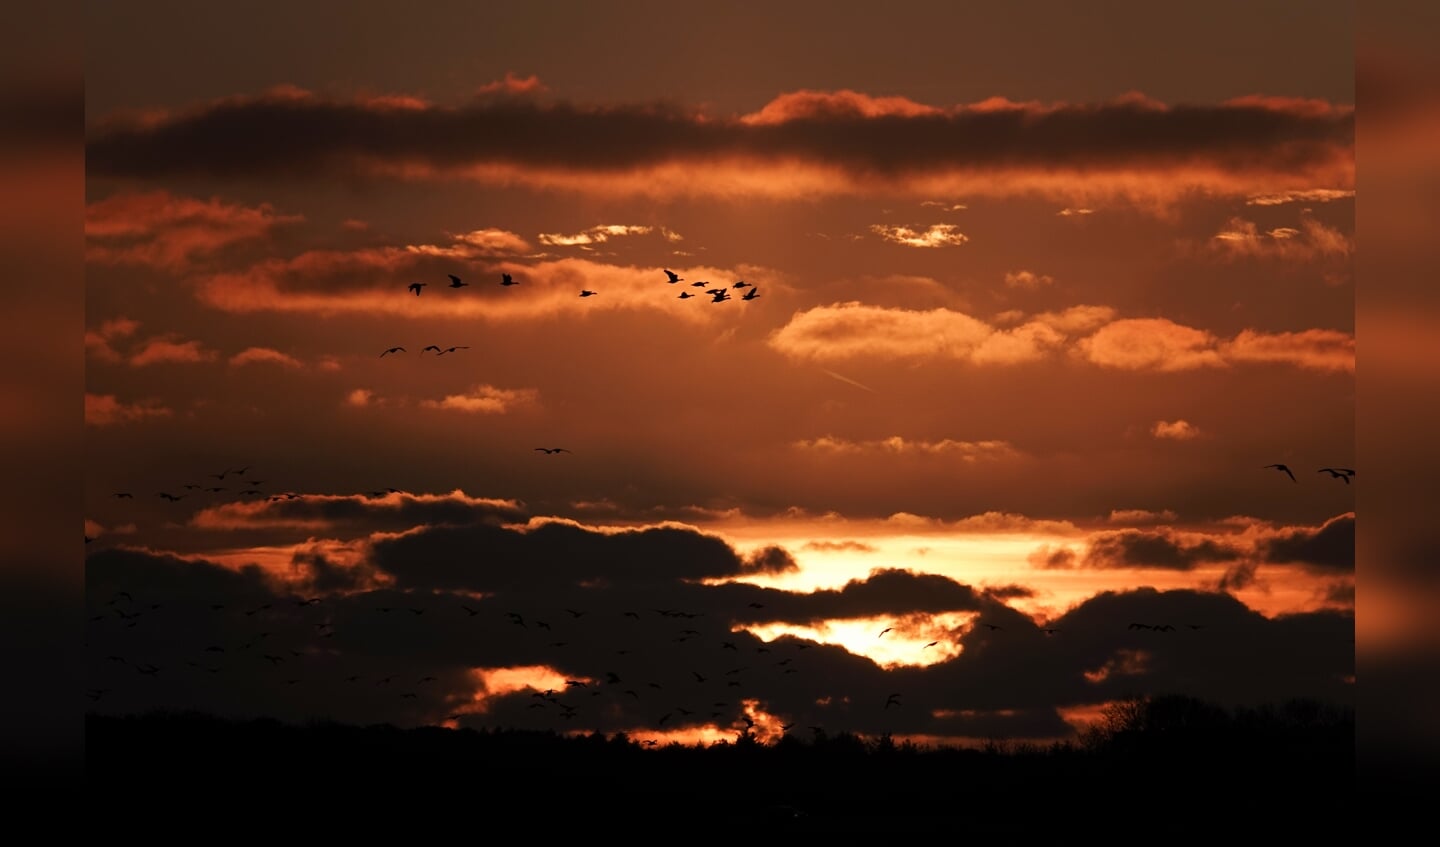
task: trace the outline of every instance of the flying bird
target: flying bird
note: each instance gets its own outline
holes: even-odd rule
[[[469,346],[452,346],[438,352],[437,355],[443,355],[447,353],[452,353],[462,349],[470,349]]]
[[[450,284],[449,288],[458,288],[467,286],[469,284],[462,281],[459,277],[449,273]]]
[[[388,348],[379,356],[383,358],[385,355],[390,354],[402,352],[407,352],[405,348],[398,346],[396,347]]]
[[[437,345],[432,344],[422,348],[422,355],[426,352],[430,351],[434,351],[440,353],[442,348]]]
[[[892,693],[887,699],[884,708],[887,709],[892,705],[899,706],[904,704],[899,703],[900,693]]]
[[[519,284],[513,280],[512,276],[508,273],[503,273],[501,285],[504,286],[509,286]]]
[[[572,452],[565,448],[551,448],[537,447],[533,450],[549,454],[562,453],[567,453]]]
[[[894,628],[888,627],[881,631],[877,637],[883,637],[883,635],[891,631]]]
[[[754,287],[749,288],[751,289],[740,299],[748,301],[758,298],[758,288]]]
[[[1265,469],[1275,469],[1284,473],[1291,478],[1292,482],[1297,482],[1296,478],[1289,467],[1285,464],[1273,464],[1265,466]]]
[[[682,291],[680,295],[679,294],[677,299],[688,299],[694,296],[691,293]]]
[[[1350,484],[1350,477],[1354,475],[1355,471],[1351,469],[1326,467],[1318,470],[1317,472],[1329,473],[1332,478],[1338,478],[1344,481],[1347,485]]]
[[[594,296],[597,292],[587,289],[580,292],[579,296],[583,298],[587,297]]]
[[[672,271],[667,269],[663,271],[668,276],[668,282],[671,284],[678,283],[684,279]]]
[[[750,284],[742,280],[735,283],[732,287],[736,289],[740,289],[748,287],[755,287]]]
[[[184,495],[175,495],[164,492],[159,492],[157,496],[158,496],[172,502],[182,499]]]
[[[421,289],[427,285],[427,283],[414,282],[408,285],[408,290],[413,291],[417,298],[421,293]]]
[[[923,649],[938,645],[939,641],[933,641],[926,644]]]
[[[116,492],[113,496],[118,499],[133,499],[133,495],[128,492]]]

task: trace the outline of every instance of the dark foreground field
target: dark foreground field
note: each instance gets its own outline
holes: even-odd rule
[[[718,835],[944,833],[962,836],[1032,834],[1114,837],[1347,834],[1356,822],[1354,712],[1301,702],[1235,713],[1184,698],[1163,698],[1136,705],[1074,744],[1037,748],[945,749],[919,748],[847,735],[785,738],[769,746],[745,737],[715,746],[646,748],[621,736],[568,737],[547,733],[352,726],[228,720],[193,713],[87,718],[87,782],[94,813],[134,815],[217,831],[251,829],[300,833],[420,834],[455,826],[480,837],[518,831],[538,837],[611,834],[626,838],[692,841]]]

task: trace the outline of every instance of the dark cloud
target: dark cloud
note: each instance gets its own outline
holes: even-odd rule
[[[1101,533],[1091,539],[1082,563],[1084,567],[1103,568],[1164,568],[1178,570],[1189,570],[1202,562],[1234,561],[1244,555],[1241,549],[1226,542],[1210,538],[1188,539],[1168,529],[1153,530],[1129,530]]]
[[[1284,531],[1262,543],[1262,554],[1265,561],[1277,563],[1297,563],[1313,570],[1328,572],[1353,572],[1355,567],[1355,518],[1353,514],[1346,514],[1331,519],[1318,528],[1295,528]]]
[[[738,576],[753,571],[723,539],[686,528],[663,526],[604,533],[567,522],[549,521],[524,529],[485,525],[429,527],[414,533],[375,542],[372,561],[380,570],[396,577],[398,587],[491,591],[540,586],[560,587],[587,583],[637,585]],[[774,566],[773,554],[764,564]]]
[[[799,571],[799,564],[789,552],[782,547],[771,545],[763,548],[746,557],[741,564],[743,572],[749,574],[763,574],[770,575]]]
[[[1227,705],[1308,696],[1345,703],[1351,696],[1353,612],[1333,611],[1266,619],[1224,593],[1143,590],[1096,595],[1051,624],[1056,633],[1045,635],[1028,617],[971,588],[939,577],[884,570],[835,591],[801,595],[733,583],[709,585],[692,581],[574,584],[566,579],[519,580],[494,595],[388,588],[307,596],[280,591],[256,569],[230,570],[202,561],[116,549],[92,553],[87,562],[89,685],[104,692],[91,708],[112,714],[164,707],[299,720],[322,716],[355,723],[431,724],[459,712],[464,725],[614,731],[713,725],[740,730],[745,702],[787,721],[849,731],[1041,738],[1064,731],[1058,710],[1145,693],[1187,693]],[[842,648],[785,635],[767,643],[737,628],[757,616],[798,620],[900,613],[907,608],[925,613],[966,609],[979,612],[979,623],[954,633],[962,652],[942,664],[886,670]],[[483,668],[551,667],[553,695],[531,688],[490,690],[482,713],[475,697],[486,692]],[[672,539],[638,533],[613,537],[621,547],[666,555],[687,549]],[[483,558],[476,569],[510,567],[543,573],[552,561]],[[567,544],[584,558],[595,541],[563,532],[543,544]],[[334,565],[308,555],[302,565],[342,585]],[[1174,629],[1131,629],[1132,621]]]
[[[990,596],[1002,600],[1022,599],[1034,597],[1036,593],[1033,588],[1017,584],[987,587],[984,592]]]
[[[175,174],[243,178],[265,175],[308,178],[364,169],[368,164],[419,165],[445,170],[477,165],[504,165],[568,171],[615,172],[674,162],[702,163],[728,156],[772,162],[799,160],[837,167],[851,174],[895,178],[937,170],[1018,167],[1139,169],[1180,164],[1220,170],[1291,170],[1332,162],[1352,144],[1353,115],[1349,110],[1254,100],[1217,105],[1163,107],[1137,99],[1050,108],[1015,105],[1000,108],[918,109],[877,115],[854,109],[775,109],[766,120],[703,118],[677,107],[653,104],[594,107],[516,98],[483,99],[457,107],[415,103],[402,107],[376,100],[340,100],[289,90],[252,97],[229,98],[141,123],[112,118],[90,133],[86,165],[93,175],[151,178]]]

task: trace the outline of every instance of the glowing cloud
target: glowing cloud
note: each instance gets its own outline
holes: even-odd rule
[[[1200,429],[1182,418],[1174,421],[1157,421],[1151,429],[1151,434],[1157,439],[1184,440],[1190,440],[1199,437]]]
[[[453,410],[478,414],[502,414],[520,407],[532,405],[537,402],[539,395],[537,389],[504,389],[489,385],[479,385],[472,388],[468,393],[448,395],[440,400],[427,400],[421,404],[428,408]]]
[[[887,241],[905,246],[928,248],[947,246],[957,246],[965,243],[969,240],[967,236],[959,232],[955,225],[947,224],[935,224],[923,229],[917,229],[905,226],[876,224],[869,228]]]
[[[250,347],[230,357],[229,362],[230,366],[238,366],[262,363],[274,364],[289,368],[299,368],[303,366],[299,360],[287,354],[270,348],[256,347]]]

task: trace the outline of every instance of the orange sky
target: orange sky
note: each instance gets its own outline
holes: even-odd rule
[[[1243,32],[1221,15],[1126,6],[1127,15],[1084,16],[1064,3],[966,17],[945,3],[916,20],[873,20],[857,6],[793,4],[764,25],[743,4],[699,23],[642,3],[620,5],[588,35],[543,28],[540,12],[473,8],[348,18],[326,51],[218,10],[91,12],[98,38],[87,77],[85,498],[92,670],[102,709],[181,705],[292,717],[321,712],[350,720],[624,730],[640,737],[726,738],[751,719],[768,739],[785,723],[929,739],[1060,738],[1080,716],[1129,691],[1179,691],[1233,703],[1294,696],[1352,697],[1355,493],[1366,482],[1319,471],[1355,467],[1353,58],[1346,21],[1249,9]],[[699,32],[667,60],[649,38],[684,23]],[[317,32],[326,15],[286,7],[287,32]],[[167,668],[162,685],[136,686],[144,663]],[[235,41],[196,38],[218,25]]]

